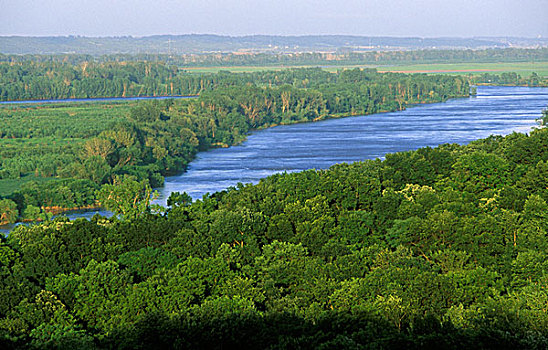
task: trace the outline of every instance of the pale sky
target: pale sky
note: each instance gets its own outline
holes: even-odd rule
[[[482,36],[495,36],[548,37],[548,0],[353,0],[132,0],[0,0],[0,35],[54,36],[59,35],[104,36],[144,36],[162,34],[193,34],[249,35],[256,34],[279,35],[336,34],[375,36],[463,37]]]

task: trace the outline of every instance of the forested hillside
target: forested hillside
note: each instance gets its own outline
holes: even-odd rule
[[[198,151],[216,147],[224,147],[240,143],[251,130],[281,124],[315,121],[331,117],[357,115],[400,110],[411,104],[439,102],[469,95],[469,84],[464,77],[437,75],[408,75],[356,69],[330,73],[317,69],[299,69],[241,74],[224,72],[204,76],[184,75],[176,77],[177,85],[148,85],[147,71],[155,76],[154,82],[170,78],[170,68],[157,64],[139,63],[124,65],[69,66],[55,65],[55,69],[48,71],[52,66],[30,63],[28,67],[9,68],[9,72],[16,74],[14,86],[19,86],[24,79],[42,81],[49,86],[67,87],[67,93],[53,92],[45,97],[69,97],[71,88],[81,87],[90,96],[110,95],[110,88],[129,91],[144,91],[148,94],[159,93],[168,87],[180,94],[182,89],[201,94],[197,99],[117,103],[42,105],[7,105],[0,109],[0,157],[0,195],[7,197],[0,202],[0,222],[13,222],[19,218],[28,219],[45,218],[48,211],[97,206],[95,194],[101,185],[113,183],[124,176],[146,181],[153,187],[162,186],[163,176],[181,172]],[[69,78],[67,86],[62,81],[64,76],[75,70],[79,74],[89,73],[89,77]],[[144,80],[123,85],[122,80],[133,81],[132,74]],[[36,93],[51,91],[47,87],[37,87]],[[101,81],[99,85],[85,85],[91,81]],[[9,73],[0,79],[10,79]]]
[[[152,215],[138,183],[130,179],[101,190],[122,218],[67,221],[61,218],[38,226],[16,228],[0,245],[0,348],[147,348],[358,349],[422,349],[426,348],[541,349],[548,348],[548,129],[539,129],[527,135],[494,136],[462,146],[451,144],[388,155],[386,159],[336,165],[327,170],[274,175],[255,185],[242,185],[191,203],[185,194],[172,194],[167,211]]]

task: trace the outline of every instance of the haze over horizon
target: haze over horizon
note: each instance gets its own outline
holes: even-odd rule
[[[476,37],[480,36],[503,37],[548,37],[548,21],[544,18],[548,10],[548,0],[526,0],[520,1],[498,0],[476,1],[472,0],[448,1],[427,0],[409,1],[398,0],[374,1],[361,1],[357,0],[339,1],[285,0],[273,1],[227,0],[220,2],[211,1],[139,0],[130,1],[86,0],[79,1],[55,0],[45,2],[33,0],[0,0],[0,36],[66,36],[71,35],[97,37],[116,36],[135,36],[197,34],[212,34],[236,36],[253,35],[343,35],[411,37]]]

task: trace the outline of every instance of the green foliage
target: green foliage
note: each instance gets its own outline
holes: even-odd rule
[[[2,36],[2,46],[6,48],[4,52],[17,52],[17,54],[0,55],[0,61],[13,64],[22,63],[29,61],[34,62],[80,65],[87,62],[102,63],[146,61],[147,62],[164,62],[181,67],[189,67],[208,68],[214,71],[239,68],[246,70],[266,69],[265,67],[281,67],[309,65],[315,66],[366,65],[390,65],[405,63],[426,63],[433,65],[443,62],[471,63],[476,62],[548,62],[548,50],[541,45],[537,49],[507,48],[495,48],[479,49],[478,46],[508,46],[507,38],[473,39],[437,38],[403,38],[343,36],[278,37],[226,37],[207,35],[185,35],[183,36],[159,36],[144,38],[116,37],[107,38],[71,37],[53,38]],[[364,51],[346,50],[350,47],[369,46],[396,48],[380,51]],[[277,52],[272,50],[272,46],[292,47],[299,45],[298,53]],[[539,45],[542,41],[532,39],[527,46],[531,47]],[[37,51],[44,52],[57,52],[57,54],[47,55],[29,54]],[[341,48],[335,52],[324,51],[327,42],[333,49]],[[70,51],[85,52],[90,54],[66,54]],[[430,47],[453,47],[453,49],[430,49]],[[244,56],[236,51],[244,48],[247,52]],[[301,47],[316,52],[301,52]],[[475,49],[455,49],[460,46]],[[119,54],[122,50],[132,54]],[[402,47],[415,50],[401,50]],[[104,76],[108,78],[114,78],[109,75]],[[117,74],[123,77],[127,74]]]
[[[547,209],[542,154],[531,152],[516,158],[515,148],[530,149],[545,142],[548,130],[540,129],[530,135],[478,141],[466,146],[430,148],[388,156],[386,160],[337,165],[328,170],[274,175],[253,186],[247,185],[193,202],[184,194],[174,194],[166,214],[147,214],[149,186],[130,177],[118,178],[118,186],[105,185],[99,197],[120,208],[125,220],[93,218],[92,222],[57,220],[37,226],[16,228],[1,246],[0,278],[0,331],[8,345],[27,344],[40,347],[120,347],[161,346],[176,348],[245,346],[257,348],[301,346],[307,348],[373,346],[419,348],[431,343],[449,348],[470,347],[543,347],[547,344],[546,295]],[[516,177],[511,173],[517,169],[527,177]]]
[[[16,203],[11,200],[7,199],[3,199],[1,200],[0,201],[0,224],[3,224],[12,223],[16,221],[19,214],[18,212]]]
[[[167,205],[170,207],[184,206],[183,207],[190,205],[192,202],[192,197],[191,197],[185,192],[181,193],[177,192],[172,192],[169,197],[167,201]]]
[[[470,81],[474,84],[495,85],[525,86],[529,86],[533,87],[540,86],[548,86],[548,81],[539,77],[537,73],[533,72],[529,77],[524,77],[514,72],[506,72],[500,74],[484,73],[472,77]]]
[[[137,251],[130,251],[119,256],[118,263],[132,272],[136,280],[145,280],[153,275],[158,269],[170,269],[175,267],[179,261],[177,256],[167,251],[158,248],[148,247],[147,248],[143,248]]]
[[[126,218],[134,218],[150,211],[150,203],[154,198],[152,190],[147,180],[139,182],[132,177],[117,177],[112,185],[106,184],[96,194],[98,200],[104,208],[113,212]]]

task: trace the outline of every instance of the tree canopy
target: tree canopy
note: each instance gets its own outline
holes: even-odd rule
[[[20,226],[0,242],[0,344],[7,348],[204,348],[308,349],[327,348],[528,348],[539,349],[548,347],[547,285],[548,223],[548,128],[526,133],[490,137],[462,146],[452,144],[387,155],[386,159],[335,165],[329,169],[269,176],[256,185],[240,185],[190,203],[184,194],[175,194],[165,212],[153,214],[142,206],[140,215],[72,221],[61,218],[40,225]],[[128,178],[116,192],[135,184],[134,193],[141,193],[142,184]]]

